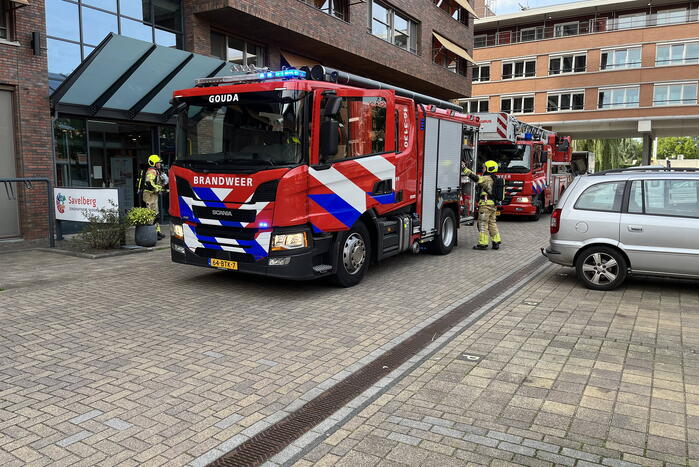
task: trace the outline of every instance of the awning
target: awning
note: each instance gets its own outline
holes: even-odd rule
[[[281,53],[282,59],[286,61],[289,66],[299,69],[303,66],[308,66],[310,69],[314,66],[319,64],[318,62],[308,58],[298,55],[282,50]]]
[[[17,3],[23,5],[29,5],[29,0],[8,0],[11,2]]]
[[[474,18],[479,19],[479,18],[475,11],[469,3],[468,0],[455,0],[458,4],[469,12]]]
[[[56,89],[51,96],[51,105],[54,112],[92,117],[142,121],[167,122],[172,116],[171,100],[173,91],[193,87],[197,78],[231,75],[229,63],[223,60],[154,44],[111,33]]]
[[[465,59],[470,62],[475,64],[474,59],[470,56],[466,50],[435,32],[433,32],[434,37],[447,49],[453,53]]]

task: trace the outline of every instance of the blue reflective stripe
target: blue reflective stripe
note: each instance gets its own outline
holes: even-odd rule
[[[379,195],[371,195],[371,193],[366,193],[372,198],[381,204],[391,204],[396,203],[396,195],[395,192]]]
[[[352,227],[356,221],[362,214],[353,207],[338,195],[333,193],[329,194],[317,194],[309,195],[310,198],[348,227]]]

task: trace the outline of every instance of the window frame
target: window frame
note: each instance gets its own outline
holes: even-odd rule
[[[397,9],[389,4],[382,1],[373,0],[369,0],[368,17],[369,23],[368,30],[371,35],[391,44],[399,48],[415,55],[419,55],[418,51],[419,49],[418,37],[419,33],[419,23],[410,16]],[[408,34],[407,47],[403,47],[395,43],[395,16],[397,15],[408,23]],[[374,5],[377,4],[386,10],[389,14],[389,25],[382,20],[374,18]],[[373,21],[377,21],[387,27],[389,35],[388,40],[374,33],[373,26]]]
[[[634,13],[621,15],[616,17],[616,26],[615,30],[622,30],[639,28],[646,27],[648,23],[648,14],[643,12]],[[630,25],[625,27],[621,27],[620,22],[625,19],[636,18],[641,18],[642,16],[644,19],[643,24],[639,25],[632,19]]]
[[[653,93],[653,107],[683,106],[688,105],[697,105],[698,101],[699,87],[699,81],[692,81],[688,82],[666,83],[658,83],[654,84]],[[670,86],[682,86],[681,94],[682,96],[679,103],[674,103],[669,99],[670,95]],[[686,100],[684,96],[685,90],[685,86],[694,86],[695,91],[693,99],[689,102],[683,102]],[[658,89],[663,87],[668,88],[666,94],[667,99],[658,101],[656,98],[656,93]]]
[[[267,66],[268,60],[268,53],[267,46],[261,43],[255,41],[251,41],[245,38],[238,36],[216,29],[211,29],[210,35],[217,34],[223,36],[226,56],[222,58],[218,55],[215,55],[213,49],[211,54],[229,63],[233,63],[229,58],[228,54],[231,47],[229,47],[229,39],[231,38],[242,41],[244,45],[243,56],[243,66],[248,66],[248,47],[252,45],[262,50],[262,63],[255,64],[255,66],[262,67]],[[260,57],[259,52],[255,57]]]
[[[687,22],[688,17],[690,10],[686,8],[671,8],[659,10],[655,13],[655,17],[654,26],[661,26],[678,24],[682,24]],[[676,13],[678,12],[683,12],[685,17],[681,19],[683,20],[677,21],[659,22],[660,15],[669,13],[672,17],[672,13]]]
[[[548,75],[551,76],[567,75],[587,72],[587,51],[583,52],[578,52],[559,54],[555,54],[549,55]],[[563,59],[568,57],[572,58],[571,71],[567,72],[563,70]],[[583,70],[579,71],[575,63],[579,57],[584,57],[585,61],[585,65]],[[559,71],[555,73],[552,73],[552,60],[560,59]]]
[[[599,88],[598,91],[598,107],[597,105],[598,110],[612,110],[619,109],[640,108],[640,85],[638,86],[627,86],[609,87]],[[626,99],[626,93],[628,89],[637,89],[638,91],[639,99],[635,106],[629,106],[627,102],[624,102],[624,105],[620,106],[616,106],[612,104],[609,106],[600,106],[600,98],[603,92],[608,91],[623,90],[621,89],[625,90],[625,94],[624,99]]]
[[[570,37],[580,35],[580,21],[571,21],[563,23],[558,23],[554,25],[554,38],[559,38]],[[576,32],[573,34],[559,34],[559,27],[561,32],[565,30],[565,26],[576,25]]]
[[[316,6],[314,0],[302,0],[303,2],[317,10],[318,10],[328,15],[349,23],[350,22],[349,13],[350,15],[349,0],[326,0],[328,3],[327,12],[324,7],[320,7]],[[341,8],[337,8],[336,3],[342,3]],[[335,12],[340,11],[339,15]]]
[[[545,36],[545,28],[542,26],[535,26],[531,27],[520,29],[519,34],[519,42],[530,42],[539,40],[543,40]],[[525,40],[524,37],[524,32],[534,31],[534,38]]]
[[[624,212],[628,205],[628,201],[626,199],[626,195],[629,185],[627,180],[611,180],[592,184],[585,188],[577,197],[573,206],[573,209],[579,211],[597,212],[614,213],[620,213]],[[595,187],[610,184],[621,184],[623,188],[621,194],[621,198],[618,210],[613,209],[609,210],[585,208],[579,207],[579,203],[586,192]]]
[[[512,115],[518,115],[531,114],[535,113],[535,107],[536,103],[534,94],[524,94],[520,95],[501,96],[500,101],[500,113],[508,113]],[[515,99],[522,99],[521,112],[515,112]],[[532,99],[531,112],[525,112],[525,99]],[[503,110],[503,102],[509,100],[510,102],[510,111]]]
[[[579,112],[585,110],[585,89],[581,90],[576,90],[560,92],[551,92],[547,94],[547,112]],[[570,109],[561,109],[561,104],[562,96],[570,96]],[[582,107],[578,109],[574,108],[574,95],[582,95],[583,97]],[[549,100],[553,97],[557,97],[557,106],[556,110],[551,110]]]
[[[473,98],[465,100],[461,103],[466,105],[465,112],[469,114],[479,113],[481,112],[486,113],[484,112],[489,112],[489,98]],[[478,108],[475,110],[471,108],[472,104],[477,104]],[[486,103],[486,109],[484,110],[481,109],[481,104]]]
[[[0,0],[0,18],[4,20],[4,26],[0,26],[0,41],[12,42],[15,39],[14,35],[14,31],[13,22],[14,16],[11,9],[9,7],[9,2],[6,0]],[[2,31],[4,31],[4,36],[2,35]]]
[[[472,70],[472,83],[489,82],[491,79],[490,70],[491,66],[491,62],[473,65]],[[486,67],[488,68],[488,78],[483,80],[482,76],[482,68]],[[475,77],[476,72],[477,70],[478,78]]]
[[[600,49],[600,71],[609,71],[633,69],[642,68],[642,46],[638,46],[610,48]],[[639,61],[633,63],[637,63],[637,66],[626,66],[620,67],[615,62],[611,68],[609,65],[609,59],[607,60],[606,68],[603,64],[603,55],[606,54],[608,58],[610,54],[614,55],[617,51],[621,51],[621,50],[625,51],[626,56],[626,60],[623,65],[627,65],[632,62],[628,62],[629,56],[629,52],[632,50],[639,50]]]
[[[697,183],[697,189],[698,203],[699,201],[699,179],[686,178],[642,178],[640,179],[633,179],[627,181],[626,193],[624,197],[626,201],[625,201],[622,212],[626,214],[640,216],[668,217],[670,218],[693,219],[699,219],[699,215],[695,216],[687,216],[671,214],[648,213],[646,207],[646,184],[653,181],[668,182],[692,182]],[[641,189],[641,212],[633,212],[629,210],[631,196],[632,194],[633,184],[640,181]],[[669,187],[667,192],[669,195]]]
[[[502,67],[501,80],[527,79],[536,77],[536,71],[537,61],[536,57],[532,58],[528,58],[512,60],[504,61],[502,63]],[[533,75],[527,76],[526,67],[527,69],[527,63],[531,63],[534,62],[534,71]],[[522,76],[516,76],[516,63],[522,63]],[[505,68],[507,65],[511,65],[511,77],[505,77]]]
[[[699,52],[699,40],[692,40],[685,42],[680,42],[660,43],[656,44],[655,66],[657,67],[691,65],[695,65],[699,63],[699,56],[687,58],[688,49],[689,49],[688,45],[696,45]],[[674,62],[672,58],[672,47],[681,45],[683,49],[682,54],[682,59],[678,62]],[[669,55],[669,59],[660,64],[659,59],[659,51],[661,47],[670,47]]]

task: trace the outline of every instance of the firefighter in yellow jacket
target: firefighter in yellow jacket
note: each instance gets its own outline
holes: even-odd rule
[[[496,223],[497,213],[497,207],[495,202],[492,197],[495,173],[498,171],[498,164],[494,161],[490,160],[485,162],[483,169],[484,176],[480,176],[474,173],[469,168],[464,168],[463,174],[466,175],[477,184],[480,191],[478,214],[478,225],[479,235],[478,244],[472,247],[477,250],[486,250],[491,239],[492,241],[492,248],[495,250],[500,249],[501,239]]]
[[[164,190],[164,181],[161,169],[162,163],[160,157],[157,155],[151,155],[148,159],[149,168],[146,171],[143,183],[143,200],[147,208],[154,211],[158,216],[159,212],[159,196]],[[159,223],[156,223],[156,227],[158,239],[164,238],[164,236],[161,232]]]

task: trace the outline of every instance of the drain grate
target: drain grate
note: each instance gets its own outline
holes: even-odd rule
[[[319,395],[285,418],[267,428],[210,464],[213,467],[232,467],[257,466],[268,460],[377,382],[425,348],[434,340],[497,297],[514,284],[526,278],[547,260],[538,258],[527,265],[494,284],[472,299],[460,305],[343,380]]]

